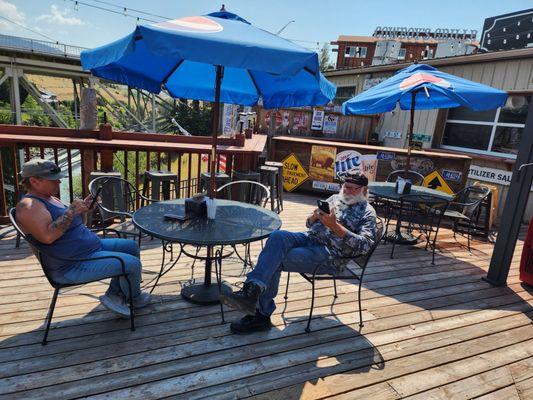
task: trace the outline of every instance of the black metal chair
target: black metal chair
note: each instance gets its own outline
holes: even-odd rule
[[[415,230],[419,231],[426,241],[425,249],[431,246],[432,252],[432,265],[434,265],[434,261],[437,237],[441,221],[448,206],[449,202],[441,197],[430,195],[409,194],[401,196],[398,211],[398,217],[396,225],[396,237],[398,238],[403,227],[410,232]],[[394,239],[390,257],[393,258],[396,242]]]
[[[381,240],[384,232],[384,224],[382,219],[377,216],[376,225],[377,230],[375,242],[369,251],[362,255],[355,257],[337,257],[329,259],[318,265],[312,273],[300,273],[300,275],[312,285],[312,294],[311,305],[307,325],[305,330],[308,334],[311,331],[310,326],[313,313],[315,294],[315,282],[319,280],[333,280],[334,286],[334,298],[338,298],[336,282],[339,278],[340,280],[359,281],[358,292],[359,322],[360,327],[364,327],[362,316],[361,293],[361,287],[363,279],[368,263]],[[360,271],[354,271],[347,265],[334,275],[320,275],[320,269],[325,265],[349,264],[347,263],[354,262]],[[286,301],[288,298],[288,291],[290,276],[290,272],[288,272],[285,296]]]
[[[466,229],[468,244],[468,249],[470,252],[470,244],[472,233],[472,229],[477,222],[480,216],[481,205],[486,198],[491,194],[491,189],[488,187],[483,185],[467,186],[462,190],[456,193],[454,198],[450,204],[444,215],[445,218],[453,222],[454,239],[457,232],[464,233],[464,229]]]
[[[391,219],[399,217],[397,211],[399,206],[399,202],[391,199],[374,199],[370,199],[376,211],[385,217],[385,232],[384,236],[386,239]],[[386,182],[395,182],[399,177],[410,181],[412,185],[422,185],[424,178],[424,176],[417,172],[412,170],[394,170],[386,177]]]
[[[89,191],[94,197],[101,187],[100,197],[101,201],[97,203],[101,221],[101,226],[104,226],[106,218],[120,217],[122,222],[113,227],[121,236],[135,236],[140,246],[142,234],[132,223],[132,216],[138,204],[142,202],[157,202],[158,200],[148,198],[141,194],[131,183],[124,179],[116,177],[100,177],[92,180],[89,184]]]
[[[74,259],[64,258],[46,251],[42,249],[42,244],[36,240],[30,235],[26,235],[19,226],[16,221],[16,209],[12,207],[9,211],[10,222],[20,235],[29,245],[32,251],[38,260],[49,283],[54,288],[54,292],[53,296],[46,319],[46,324],[45,333],[43,338],[42,345],[46,345],[52,318],[58,296],[61,289],[69,287],[80,286],[87,283],[100,281],[101,279],[87,281],[82,283],[72,284],[57,283],[47,272],[47,267],[43,259],[42,255],[62,261],[75,263],[83,261],[89,261],[107,259],[115,259],[120,262],[122,270],[122,274],[114,275],[110,275],[106,278],[123,277],[126,279],[129,288],[130,324],[131,331],[135,331],[134,318],[134,313],[131,284],[126,272],[124,262],[120,257],[114,256],[107,256],[88,258],[78,258]],[[107,231],[118,233],[112,229],[105,229]],[[96,229],[95,231],[102,231],[103,229]]]
[[[415,171],[411,170],[395,170],[390,173],[387,177],[386,182],[396,182],[397,178],[401,177],[402,178],[411,181],[412,185],[422,185],[424,179],[423,175]]]

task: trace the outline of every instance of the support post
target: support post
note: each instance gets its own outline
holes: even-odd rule
[[[501,224],[497,237],[492,256],[487,276],[484,280],[496,286],[505,286],[519,233],[521,222],[528,200],[533,179],[533,168],[525,166],[526,164],[533,163],[533,102],[531,102],[529,108],[526,121],[521,140],[516,162],[513,169],[513,173],[504,209],[501,220],[506,222]]]

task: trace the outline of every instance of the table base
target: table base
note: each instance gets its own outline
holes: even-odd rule
[[[396,244],[405,245],[415,245],[418,241],[418,237],[411,234],[412,233],[406,232],[402,232],[397,235],[397,233],[395,232],[388,232],[385,236],[385,241],[390,243],[395,242]]]
[[[233,292],[230,286],[224,283],[221,284],[220,292],[219,291],[218,284],[212,284],[207,286],[202,282],[193,284],[182,287],[181,294],[184,299],[190,302],[197,304],[215,304],[220,303],[219,299],[220,293],[229,293]]]

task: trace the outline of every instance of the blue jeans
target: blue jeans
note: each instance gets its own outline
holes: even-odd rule
[[[133,298],[137,297],[140,293],[141,272],[142,268],[140,258],[140,251],[136,241],[127,239],[101,239],[101,249],[89,255],[88,258],[107,256],[117,256],[123,261],[128,278],[131,284],[132,294]],[[120,261],[116,259],[101,259],[103,260],[85,261],[79,262],[75,264],[60,278],[55,280],[59,283],[84,283],[108,278],[113,275],[117,275],[122,273],[122,269]],[[124,294],[125,298],[129,300],[129,289],[128,284],[125,278],[112,277],[107,294]]]
[[[294,272],[303,272],[312,273],[318,265],[327,260],[330,256],[330,251],[326,246],[312,243],[307,233],[282,231],[275,231],[269,237],[264,248],[261,252],[254,270],[249,273],[246,281],[255,283],[264,289],[258,300],[257,310],[264,315],[270,316],[276,308],[274,300],[278,292],[279,283],[281,271]],[[337,271],[333,265],[326,264],[319,269],[320,274],[333,274]]]

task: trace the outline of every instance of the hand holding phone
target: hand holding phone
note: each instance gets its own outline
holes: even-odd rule
[[[327,201],[323,200],[317,200],[318,208],[323,212],[327,214],[330,214],[330,209],[329,204]]]

